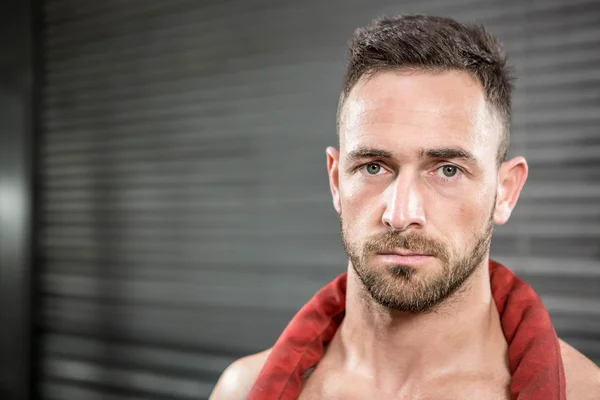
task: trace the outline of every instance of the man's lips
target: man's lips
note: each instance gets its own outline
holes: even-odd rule
[[[393,250],[391,251],[377,252],[377,258],[386,263],[398,264],[407,265],[415,265],[420,264],[431,259],[433,257],[428,254],[420,253],[404,250]]]

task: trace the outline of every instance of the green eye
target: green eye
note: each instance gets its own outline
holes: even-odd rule
[[[458,171],[458,168],[454,166],[450,165],[446,165],[442,167],[442,172],[445,177],[452,177],[456,175]]]
[[[370,164],[365,165],[367,173],[371,175],[377,175],[381,170],[381,166],[378,164],[370,163]]]

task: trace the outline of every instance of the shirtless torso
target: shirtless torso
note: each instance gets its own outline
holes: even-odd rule
[[[376,398],[386,400],[391,398],[384,394],[373,392],[371,386],[363,384],[365,378],[334,373],[336,371],[328,368],[326,356],[321,363],[308,378],[299,400],[328,399],[348,399],[352,400]],[[419,393],[410,393],[406,399],[467,399],[471,398],[502,399],[509,398],[506,389],[508,382],[505,375],[496,380],[492,372],[478,376],[449,377],[438,382],[438,391],[423,391]],[[578,351],[560,339],[561,352],[565,369],[567,388],[567,400],[600,400],[600,369]],[[246,398],[270,352],[269,349],[262,352],[242,358],[233,363],[225,370],[210,396],[210,400],[242,400]],[[460,396],[456,396],[456,390],[460,390]]]
[[[392,400],[451,400],[455,399],[468,400],[492,399],[497,400],[511,399],[508,390],[510,382],[510,375],[506,362],[499,362],[488,365],[485,371],[475,368],[457,373],[440,374],[426,380],[424,384],[411,387],[407,385],[402,391],[392,396],[385,391],[380,389],[378,383],[371,377],[346,371],[327,354],[314,370],[305,374],[305,381],[299,400],[319,400],[323,399],[334,400],[360,400],[369,399]]]
[[[420,387],[409,388],[393,396],[379,389],[375,382],[370,378],[346,372],[341,372],[325,358],[307,378],[300,396],[298,400],[319,400],[323,399],[334,400],[360,400],[369,399],[392,400],[452,400],[456,399],[467,400],[491,399],[498,400],[510,399],[508,388],[510,381],[510,375],[503,364],[490,365],[488,371],[474,371],[466,373],[442,375],[430,380]]]

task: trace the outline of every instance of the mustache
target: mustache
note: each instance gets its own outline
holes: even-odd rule
[[[448,251],[444,244],[436,240],[427,237],[419,233],[414,232],[405,233],[393,231],[372,236],[365,241],[364,246],[365,252],[390,252],[396,249],[402,249],[416,253],[428,254],[438,258],[444,261],[449,261],[450,256]]]

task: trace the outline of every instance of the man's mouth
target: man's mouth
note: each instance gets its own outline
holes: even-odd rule
[[[407,257],[426,256],[430,256],[432,255],[427,253],[415,252],[410,250],[402,249],[395,249],[393,250],[389,250],[381,251],[377,252],[377,254],[382,255],[389,255]]]
[[[415,265],[420,264],[433,258],[433,256],[429,254],[416,252],[408,250],[384,250],[376,253],[377,258],[386,263],[401,265]]]

